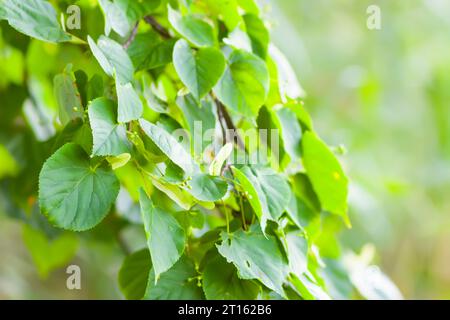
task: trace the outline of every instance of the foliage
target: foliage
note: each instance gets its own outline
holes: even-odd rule
[[[8,72],[1,83],[1,149],[7,164],[1,186],[2,197],[8,200],[2,210],[25,223],[25,240],[33,255],[54,255],[53,249],[66,253],[57,259],[35,259],[43,274],[63,264],[59,259],[69,261],[75,250],[72,231],[85,231],[97,237],[101,226],[118,235],[128,225],[136,225],[145,230],[147,248],[127,256],[119,274],[119,285],[126,297],[133,299],[267,299],[271,298],[298,299],[350,298],[360,295],[372,299],[371,292],[383,292],[383,298],[396,298],[400,296],[388,279],[378,273],[365,272],[370,262],[348,254],[337,242],[336,233],[350,223],[347,214],[348,179],[334,153],[317,135],[301,99],[303,92],[287,60],[270,41],[269,29],[257,4],[252,0],[210,1],[154,1],[101,0],[98,6],[82,0],[84,24],[82,30],[67,30],[59,25],[56,12],[64,10],[64,1],[55,9],[45,0],[0,0],[2,46],[16,61],[12,68],[21,68],[18,73]],[[268,139],[248,134],[253,129],[281,133]],[[132,203],[130,210],[120,211],[123,200]],[[131,216],[131,207],[140,209],[141,217]],[[106,28],[99,30],[98,23],[104,17]],[[34,39],[19,36],[14,29]],[[12,130],[18,120],[22,125]],[[203,132],[210,128],[210,137]],[[230,138],[229,130],[237,134]]]

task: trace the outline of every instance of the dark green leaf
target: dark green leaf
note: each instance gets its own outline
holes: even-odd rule
[[[148,249],[143,249],[132,254],[126,257],[119,271],[118,281],[121,292],[122,292],[127,300],[138,300],[143,298],[145,294],[150,272],[152,266],[149,251]]]
[[[62,147],[45,162],[39,177],[39,201],[42,212],[49,218],[50,222],[59,227],[75,231],[82,231],[90,229],[97,225],[107,215],[119,192],[119,182],[110,169],[95,164],[80,146],[70,143]]]
[[[144,222],[145,229],[147,237],[147,241],[151,257],[153,269],[157,281],[162,273],[166,272],[176,263],[183,253],[186,239],[184,231],[173,216],[159,208],[155,207],[152,201],[141,188],[140,195],[140,201],[142,218]]]

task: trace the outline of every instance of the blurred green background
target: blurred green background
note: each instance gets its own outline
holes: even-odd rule
[[[343,160],[352,182],[350,200],[353,229],[341,235],[346,245],[357,250],[365,243],[374,243],[377,248],[382,269],[394,280],[406,298],[450,298],[450,37],[450,0],[399,0],[395,1],[357,0],[316,0],[312,1],[290,0],[272,1],[274,32],[274,40],[293,64],[308,96],[305,104],[312,114],[318,131],[328,143],[335,146],[344,145],[348,151]],[[368,30],[366,22],[369,15],[365,12],[370,5],[378,5],[381,10],[381,30]]]
[[[305,105],[312,115],[318,132],[328,143],[337,147],[344,145],[348,152],[341,158],[351,179],[350,206],[353,228],[342,233],[341,237],[346,246],[358,251],[367,243],[373,243],[377,249],[377,261],[398,286],[406,298],[435,299],[450,299],[450,144],[450,0],[274,0],[266,2],[267,17],[272,26],[272,38],[292,63],[307,94]],[[103,234],[100,229],[95,242],[88,237],[81,239],[77,256],[73,263],[80,266],[84,276],[82,291],[70,291],[65,288],[65,269],[53,272],[44,278],[40,277],[23,242],[22,225],[0,214],[0,298],[120,298],[116,278],[123,256],[119,248],[111,247],[109,239],[115,235]],[[74,49],[57,55],[51,47],[34,42],[24,63],[34,65],[35,74],[49,66],[60,71],[73,56],[82,54]],[[0,88],[5,74],[11,79],[18,76],[7,65],[11,65],[15,54],[0,41]],[[366,23],[368,16],[367,7],[374,4],[381,8],[381,30],[368,30]],[[136,243],[137,249],[143,240],[141,232],[131,229],[121,237],[139,237],[127,243]],[[35,62],[36,55],[42,57],[44,51],[49,59]],[[1,95],[0,105],[14,92]],[[3,168],[8,163],[0,148]],[[36,94],[46,95],[46,88],[41,88]],[[99,34],[103,26],[96,21],[87,21],[91,24],[99,24]],[[68,61],[57,60],[63,55]]]

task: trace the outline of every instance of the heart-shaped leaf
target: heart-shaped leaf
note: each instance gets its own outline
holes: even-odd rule
[[[84,150],[78,145],[70,143],[60,148],[46,161],[41,171],[39,179],[39,201],[41,210],[53,224],[61,228],[77,231],[82,231],[90,229],[97,225],[107,215],[119,192],[119,182],[110,168],[106,168],[91,160]]]
[[[174,47],[173,58],[173,62],[176,70],[181,80],[191,92],[195,98],[199,100],[205,96],[214,86],[220,78],[225,69],[225,59],[220,50],[211,47],[201,48],[196,51],[191,49],[186,40],[179,40]]]

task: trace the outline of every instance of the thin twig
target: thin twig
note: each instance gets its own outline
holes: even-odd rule
[[[139,24],[139,20],[135,25],[129,37],[125,43],[123,44],[123,48],[126,49],[130,48],[129,47],[135,39],[135,37],[136,37]]]
[[[216,98],[215,97],[215,102],[219,111],[219,117],[222,118],[225,123],[228,130],[233,130],[235,134],[234,134],[236,142],[239,148],[240,148],[245,151],[245,145],[242,140],[238,133],[238,131],[233,122],[231,118],[231,117],[223,104]]]
[[[159,24],[153,16],[148,16],[144,17],[145,22],[152,26],[154,30],[158,32],[163,38],[167,39],[171,38],[171,36],[169,32],[166,28]]]

